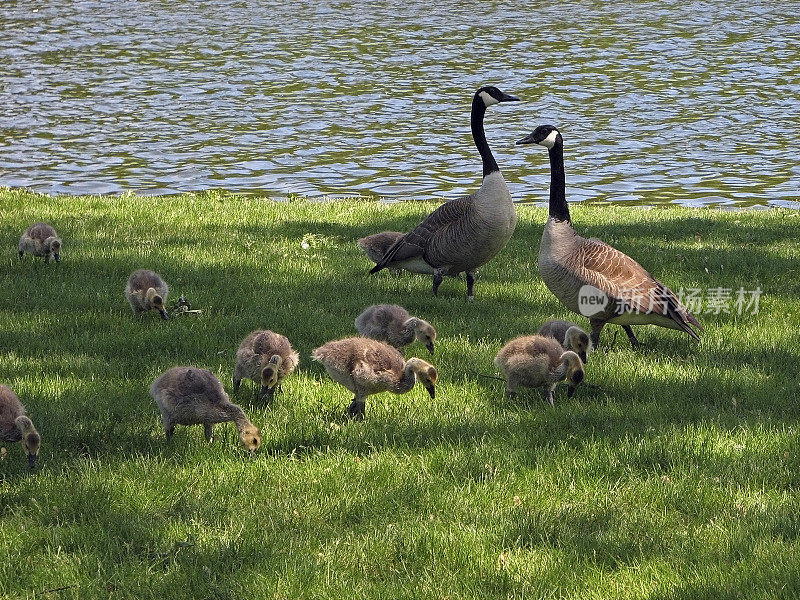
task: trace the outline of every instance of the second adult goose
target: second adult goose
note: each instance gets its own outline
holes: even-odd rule
[[[514,231],[517,216],[509,191],[486,139],[483,123],[487,107],[497,103],[520,100],[492,86],[486,86],[477,90],[473,98],[471,112],[471,129],[474,142],[481,156],[483,167],[483,180],[480,188],[471,195],[451,200],[436,209],[415,228],[394,243],[370,272],[374,273],[384,268],[394,268],[433,274],[433,292],[435,296],[444,276],[466,272],[468,300],[474,299],[474,285],[477,268],[485,264],[503,249]]]
[[[636,261],[620,251],[596,238],[585,239],[578,235],[572,225],[565,193],[565,179],[562,135],[555,126],[541,125],[516,144],[536,143],[548,148],[551,170],[549,217],[543,232],[538,258],[540,275],[546,286],[567,308],[590,319],[592,344],[596,346],[605,323],[621,324],[634,347],[640,345],[630,325],[649,324],[683,331],[699,341],[699,336],[690,326],[694,326],[702,331],[702,326],[667,286],[657,280]]]

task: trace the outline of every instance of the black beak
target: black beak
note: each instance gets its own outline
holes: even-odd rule
[[[431,398],[434,399],[435,397],[435,388],[432,384],[430,387],[426,386],[426,390],[427,390]]]
[[[517,97],[501,92],[502,94],[501,98],[499,100],[500,102],[519,101],[521,100]]]
[[[517,145],[536,143],[538,143],[538,141],[534,136],[534,132],[532,132],[525,137],[517,141],[516,144]]]
[[[573,396],[575,392],[576,388],[576,387],[569,385],[567,394],[568,398],[574,397]]]
[[[56,253],[55,252],[54,257],[56,261],[56,262],[60,262],[60,253]]]
[[[432,342],[428,344],[426,344],[426,347],[430,354],[433,355],[434,353],[434,343]]]
[[[31,469],[35,469],[37,459],[37,455],[33,454],[29,454],[28,456],[28,460],[29,466]]]
[[[168,315],[166,311],[163,309],[159,309],[160,315],[163,320],[167,320],[168,319]]]
[[[586,364],[587,362],[587,357],[588,359],[586,352],[582,352],[578,354],[583,363]]]

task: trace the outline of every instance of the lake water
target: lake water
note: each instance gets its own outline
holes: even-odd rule
[[[545,201],[550,171],[545,148],[513,145],[538,124],[555,123],[564,134],[568,199],[614,203],[800,207],[800,2],[583,1],[383,2],[296,0],[291,2],[106,0],[3,1],[0,5],[0,185],[60,194],[174,193],[214,188],[278,198],[293,194],[321,197],[363,195],[393,200],[454,197],[476,189],[482,169],[468,129],[471,96],[480,85],[492,83],[525,101],[490,107],[486,121],[487,136],[516,201]]]

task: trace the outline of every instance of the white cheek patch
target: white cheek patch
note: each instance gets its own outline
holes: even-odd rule
[[[553,130],[550,134],[539,143],[549,149],[554,147],[556,142],[556,138],[559,131]]]
[[[492,105],[498,103],[499,101],[485,91],[481,91],[479,95],[487,107]]]

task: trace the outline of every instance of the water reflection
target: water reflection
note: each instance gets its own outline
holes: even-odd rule
[[[800,63],[800,12],[749,0],[728,6],[710,2],[544,2],[435,3],[301,2],[285,3],[162,1],[41,0],[34,5],[20,1],[0,4],[0,165],[0,185],[71,194],[133,192],[157,194],[220,188],[246,194],[331,196],[361,194],[391,199],[451,197],[476,189],[481,166],[469,134],[470,94],[481,84],[494,83],[528,102],[492,108],[487,118],[487,135],[516,200],[545,201],[549,176],[545,150],[514,147],[514,141],[542,122],[556,123],[565,136],[569,199],[582,201],[652,204],[797,206],[800,175],[793,146],[799,137]]]

